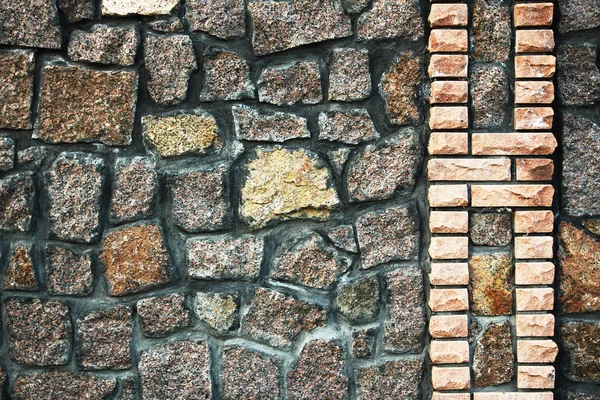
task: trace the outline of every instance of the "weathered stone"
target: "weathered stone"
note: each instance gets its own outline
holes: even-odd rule
[[[15,51],[0,51],[0,127],[4,128],[19,129],[26,129],[30,128],[30,121],[29,121],[33,87],[34,53],[29,51],[13,50]]]
[[[583,227],[584,227],[589,231],[596,235],[600,235],[600,220],[596,219],[589,219],[591,220],[586,220],[582,222]]]
[[[237,296],[229,295],[221,293],[207,293],[197,292],[195,300],[194,313],[198,319],[213,329],[221,332],[225,332],[232,329],[236,323],[238,312],[238,300]]]
[[[451,106],[441,107],[435,106],[430,109],[429,128],[432,130],[455,130],[457,129],[464,130],[468,129],[469,125],[468,106]]]
[[[376,130],[372,120],[369,114],[366,110],[358,109],[350,111],[339,111],[323,112],[319,114],[319,126],[320,130],[319,135],[320,140],[338,141],[343,143],[352,144],[358,144],[362,142],[378,139],[380,136]]]
[[[550,311],[554,309],[554,300],[555,296],[554,289],[550,287],[545,287],[539,288],[516,288],[516,311]]]
[[[468,285],[469,279],[469,275],[468,264],[463,262],[461,263],[448,263],[436,262],[431,264],[431,271],[429,275],[429,280],[432,285],[447,286],[451,286]]]
[[[299,334],[304,331],[310,331],[317,327],[325,325],[326,319],[326,311],[315,305],[301,301],[273,290],[262,288],[258,288],[247,312],[242,322],[242,333],[250,336],[257,340],[279,348],[290,348],[295,342]]]
[[[101,6],[102,16],[122,16],[134,14],[150,16],[151,15],[163,15],[171,13],[172,10],[178,6],[179,2],[176,0],[113,0],[103,0]]]
[[[600,327],[598,324],[589,322],[567,322],[560,325],[560,330],[563,344],[566,351],[566,359],[563,368],[567,377],[572,380],[578,382],[583,382],[600,383]]]
[[[53,399],[70,400],[79,400],[83,398],[91,400],[102,400],[111,394],[114,390],[116,386],[116,379],[112,378],[102,378],[89,375],[69,372],[55,371],[26,374],[20,374],[17,379],[13,390],[11,394],[13,399],[26,400]]]
[[[554,100],[555,96],[554,83],[551,81],[516,81],[514,89],[515,99],[514,98],[515,103],[551,104]]]
[[[23,149],[17,152],[17,164],[30,168],[35,169],[39,168],[42,164],[52,153],[48,148],[40,146],[34,146]]]
[[[468,211],[431,211],[429,218],[429,225],[431,233],[468,233],[469,227]]]
[[[418,105],[419,87],[422,81],[424,73],[421,69],[421,58],[412,52],[407,51],[400,54],[383,74],[381,80],[379,87],[380,92],[385,101],[386,111],[387,115],[391,122],[398,125],[413,124],[421,123],[422,117],[422,113]]]
[[[291,105],[295,103],[310,104],[317,104],[323,99],[321,86],[319,64],[314,61],[300,61],[287,66],[275,67],[267,67],[262,71],[258,82],[259,90],[259,97],[260,101],[277,105]],[[285,4],[282,2],[273,2],[273,4]],[[265,2],[257,3],[252,4],[270,4]]]
[[[42,301],[38,299],[25,299],[11,298],[5,301],[5,310],[6,326],[8,334],[8,354],[10,359],[20,364],[35,366],[42,366],[63,365],[68,363],[71,349],[71,323],[69,313],[69,308],[65,303],[57,301]]]
[[[160,228],[155,224],[135,224],[109,231],[102,244],[100,259],[105,268],[105,277],[108,283],[110,295],[117,296],[144,291],[169,281],[169,277],[167,273],[168,255]]]
[[[208,169],[175,173],[170,177],[169,182],[172,198],[172,213],[175,225],[189,232],[209,231],[218,230],[229,226],[230,220],[228,189],[228,174],[229,170],[227,166],[222,165]]]
[[[77,335],[78,343],[78,360],[84,370],[97,370],[108,369],[119,370],[131,368],[132,362],[131,358],[132,338],[132,312],[129,306],[118,306],[114,308],[102,311],[88,313],[83,319],[77,321],[78,327]]]
[[[470,75],[470,94],[472,99],[473,125],[474,128],[485,128],[502,127],[510,114],[508,107],[513,107],[509,102],[509,80],[507,72],[502,66],[493,64],[475,64],[472,68]]]
[[[594,388],[586,390],[582,389],[571,388],[561,391],[562,395],[562,399],[567,400],[600,400],[600,394]]]
[[[390,361],[378,366],[360,369],[358,373],[357,386],[357,396],[362,400],[396,399],[415,400],[420,399],[420,388],[423,372],[423,360],[418,358],[411,358],[403,361]]]
[[[184,27],[182,21],[177,17],[171,17],[165,20],[159,20],[149,23],[151,29],[157,32],[166,33],[176,33],[184,31]]]
[[[95,9],[93,0],[57,0],[57,4],[58,8],[67,18],[68,22],[77,22],[83,20],[90,19],[94,19],[95,15]]]
[[[258,280],[263,255],[264,239],[253,236],[213,236],[205,238],[193,238],[188,240],[186,244],[188,255],[188,273],[190,277],[204,279]]]
[[[76,61],[84,61],[103,64],[115,64],[128,66],[134,64],[139,40],[139,34],[136,28],[132,27],[127,27],[123,28],[104,25],[94,25],[90,31],[74,30],[71,35],[68,47],[68,55],[71,60]]]
[[[553,153],[557,146],[557,140],[551,132],[514,132],[512,133],[475,133],[471,135],[471,150],[473,155],[549,155]]]
[[[154,162],[147,158],[139,157],[135,157],[130,159],[118,158],[115,164],[115,176],[112,188],[112,195],[110,213],[111,222],[116,223],[127,222],[149,217],[157,195],[158,183]]]
[[[188,81],[191,74],[197,67],[192,41],[188,35],[173,35],[169,36],[147,35],[145,42],[145,66],[148,77],[148,91],[153,100],[162,105],[174,105],[180,103],[186,99],[188,87]]]
[[[512,288],[511,284],[512,278],[512,266],[510,254],[505,253],[493,253],[487,254],[472,255],[469,260],[469,268],[471,288],[470,292],[471,304],[471,312],[475,315],[493,316],[494,315],[507,315],[512,313],[513,299]]]
[[[514,23],[515,27],[528,27],[551,26],[553,21],[554,5],[552,2],[543,2],[537,3],[523,3],[515,4],[514,9]]]
[[[263,353],[241,347],[226,347],[223,352],[221,374],[222,394],[224,399],[254,399],[275,400],[280,399],[280,390],[278,384],[281,378],[282,362]]]
[[[357,14],[363,11],[369,4],[369,0],[342,0],[342,2],[347,13],[352,14]]]
[[[338,149],[332,150],[327,153],[331,165],[335,173],[341,176],[343,175],[344,167],[349,158],[351,151],[349,148],[340,148]]]
[[[398,260],[410,260],[416,257],[418,250],[419,232],[416,212],[413,208],[397,207],[385,210],[368,212],[359,217],[356,222],[357,235],[362,261],[362,268],[370,268],[383,263]]]
[[[34,291],[39,290],[39,286],[34,269],[32,257],[32,249],[31,244],[21,243],[12,243],[8,267],[4,279],[4,289],[17,290]]]
[[[93,290],[93,274],[90,253],[85,253],[81,254],[64,247],[54,246],[48,246],[46,253],[46,270],[47,290],[50,294],[57,295],[84,295],[91,294]]]
[[[475,0],[474,3],[471,42],[473,49],[471,56],[474,60],[506,62],[509,58],[511,45],[511,12],[510,7],[502,2],[498,2],[494,0]]]
[[[554,112],[553,107],[518,107],[514,109],[514,128],[517,130],[538,130],[547,131],[552,129]]]
[[[432,29],[429,34],[428,49],[430,53],[450,52],[457,53],[463,53],[468,51],[468,34],[466,29]]]
[[[121,380],[121,387],[118,396],[114,399],[119,400],[136,400],[138,399],[136,382],[131,378],[125,378]]]
[[[289,0],[291,1],[271,2],[253,1],[249,3],[248,8],[252,18],[254,27],[252,42],[254,53],[259,56],[322,41],[350,36],[352,32],[350,19],[344,15],[340,0],[319,0],[315,1],[303,0]]]
[[[558,95],[565,105],[590,105],[594,104],[600,100],[600,70],[596,64],[597,56],[597,47],[588,44],[584,45],[576,46],[568,44],[562,44],[557,51],[557,62],[558,66],[557,71]]]
[[[315,340],[306,344],[299,355],[295,365],[288,374],[288,388],[290,400],[331,398],[332,399],[348,399],[348,379],[344,374],[344,353],[334,340]]]
[[[275,220],[287,220],[305,218],[322,220],[327,219],[332,209],[340,203],[336,190],[332,186],[330,172],[322,165],[322,161],[314,154],[305,150],[289,150],[279,147],[269,148],[259,148],[256,152],[256,157],[247,164],[247,176],[241,191],[241,206],[240,213],[243,220],[252,228],[260,228]]]
[[[293,114],[278,112],[265,111],[254,109],[244,105],[234,105],[232,108],[233,115],[236,126],[235,128],[238,139],[253,141],[264,141],[283,142],[287,140],[301,138],[310,138],[310,133],[307,126],[307,119]]]
[[[514,376],[514,358],[512,346],[511,328],[508,322],[504,321],[500,323],[490,323],[476,343],[473,358],[473,366],[474,386],[481,388],[495,386],[511,382]]]
[[[54,0],[38,0],[25,3],[21,0],[8,0],[0,2],[0,21],[2,21],[0,32],[0,44],[31,47],[36,47],[54,49],[60,49],[61,45],[61,30],[59,24],[59,20],[58,11]]]
[[[428,70],[428,73],[431,78],[468,78],[468,70],[469,58],[467,55],[455,54],[431,54]]]
[[[185,303],[185,295],[176,293],[166,296],[149,298],[138,301],[136,306],[144,336],[151,337],[163,337],[181,328],[188,327],[191,323],[191,319],[190,312]]]
[[[428,304],[430,309],[434,312],[468,311],[469,307],[468,290],[465,288],[434,288],[430,290]]]
[[[447,341],[437,340],[432,340],[429,349],[429,356],[433,365],[446,364],[460,364],[469,363],[470,358],[469,343],[467,340],[451,340]]]
[[[357,358],[366,358],[370,357],[374,354],[374,350],[376,335],[376,330],[372,329],[363,329],[352,332],[352,355]]]
[[[372,87],[371,82],[371,76],[369,70],[369,55],[367,49],[342,48],[344,49],[334,49],[332,53],[329,65],[329,84],[328,99],[336,101],[358,101],[366,98],[370,96]]]
[[[165,399],[178,400],[197,399],[207,400],[211,399],[210,356],[208,348],[205,342],[199,341],[184,340],[164,343],[153,348],[142,352],[138,364],[140,379],[140,384],[144,399]]]
[[[540,52],[552,52],[555,45],[553,29],[533,29],[531,30],[517,30],[515,37],[515,48],[516,52],[527,52],[531,53]]]
[[[517,340],[517,361],[520,363],[547,363],[551,364],[554,363],[558,354],[558,347],[555,341],[549,339],[543,340]]]
[[[15,143],[11,138],[7,137],[0,137],[0,171],[8,171],[14,168],[14,164],[15,152]]]
[[[337,309],[341,315],[352,323],[357,323],[366,322],[375,319],[378,313],[380,296],[379,287],[379,283],[376,277],[372,276],[342,285],[337,290],[337,294],[335,304]]]
[[[327,232],[328,237],[336,247],[340,248],[347,251],[354,253],[358,253],[358,247],[356,241],[353,227],[350,225],[344,225],[332,229]]]
[[[468,81],[454,81],[439,80],[431,82],[431,92],[429,98],[430,104],[449,103],[467,103],[469,95],[468,90]]]
[[[411,192],[415,184],[418,170],[420,165],[421,151],[418,144],[417,134],[411,129],[408,133],[402,136],[394,136],[381,143],[367,146],[362,150],[354,155],[350,163],[347,175],[349,196],[351,202],[388,199],[394,196],[397,192],[406,193]],[[373,180],[373,175],[380,178]]]
[[[515,284],[520,285],[551,285],[554,283],[555,271],[555,265],[551,262],[517,262],[515,265]]]
[[[29,231],[31,227],[31,223],[33,208],[34,186],[33,173],[26,172],[0,179],[0,229],[11,231]]]
[[[553,77],[556,70],[556,57],[552,55],[517,55],[515,58],[515,78],[549,78]]]
[[[186,2],[186,17],[189,23],[191,31],[202,31],[222,39],[227,39],[244,36],[245,30],[245,8],[243,0],[190,0]]]
[[[471,226],[470,233],[471,239],[474,244],[484,246],[507,246],[511,241],[512,237],[511,214],[507,213],[475,213],[471,215],[470,222]]]
[[[412,267],[396,266],[397,270],[386,275],[387,294],[386,305],[386,315],[384,325],[384,345],[385,351],[394,352],[420,352],[423,346],[423,341],[425,333],[426,317],[425,313],[424,298],[423,275],[419,267]]]
[[[204,76],[204,85],[200,97],[200,101],[231,100],[238,100],[256,97],[254,93],[255,89],[254,85],[250,79],[250,73],[248,65],[244,59],[234,52],[210,49],[205,52],[203,60]]]
[[[559,0],[558,3],[560,14],[560,20],[558,26],[558,30],[563,33],[594,28],[600,26],[600,2],[597,0]]]
[[[420,14],[420,8],[418,0],[373,0],[373,5],[371,9],[360,16],[357,23],[358,37],[359,40],[395,38],[399,37],[410,40],[418,40],[424,33],[424,25],[423,20]]]
[[[516,315],[516,334],[520,337],[549,337],[554,336],[555,328],[555,317],[551,314],[523,314],[521,313]]]
[[[469,366],[449,367],[443,367],[433,366],[431,369],[431,381],[434,390],[446,391],[453,390],[468,390],[471,385],[470,379],[471,372]]]
[[[554,173],[554,162],[549,159],[516,159],[516,176],[518,181],[551,181]]]

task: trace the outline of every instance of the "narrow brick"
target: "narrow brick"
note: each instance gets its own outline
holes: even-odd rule
[[[429,275],[429,280],[432,285],[467,285],[469,281],[469,274],[468,263],[431,263],[431,271]]]
[[[554,164],[552,159],[516,159],[516,177],[518,181],[551,181],[554,173]]]
[[[520,55],[515,57],[515,70],[516,78],[548,78],[553,77],[556,69],[556,58],[551,55]]]
[[[520,130],[548,130],[552,129],[554,112],[552,107],[519,107],[514,109],[514,119],[515,129]]]
[[[523,259],[552,258],[553,256],[553,245],[554,241],[552,236],[520,236],[515,238],[515,257]]]
[[[431,400],[471,400],[471,395],[468,393],[449,393],[437,392],[433,392],[433,394]]]
[[[553,363],[555,360],[558,353],[558,346],[553,340],[548,339],[544,340],[517,340],[517,361],[520,363]]]
[[[463,26],[467,26],[468,22],[468,8],[467,4],[432,4],[430,10],[429,18],[428,19],[431,27],[442,27]]]
[[[470,388],[470,367],[434,367],[432,369],[432,385],[435,390],[462,390]]]
[[[442,80],[432,82],[431,87],[431,92],[429,100],[431,104],[444,103],[466,103],[468,100],[468,81],[440,81]]]
[[[468,48],[468,34],[466,29],[434,29],[430,31],[428,48],[431,53],[440,52],[466,52]]]
[[[429,351],[430,358],[433,364],[452,364],[469,363],[469,345],[467,340],[453,340],[449,341],[431,340]]]
[[[511,177],[511,162],[509,158],[493,159],[489,158],[469,159],[453,159],[445,158],[443,159],[430,159],[428,165],[428,176],[431,181],[510,181]]]
[[[555,374],[555,370],[553,366],[518,366],[517,387],[520,389],[554,389]]]
[[[429,332],[432,337],[437,339],[450,338],[464,338],[468,336],[468,315],[434,315],[430,317],[429,326]]]
[[[461,129],[468,129],[468,107],[459,106],[461,107],[453,106],[451,107],[431,107],[430,112],[429,126],[431,130]]]
[[[533,184],[529,185],[471,185],[471,201],[473,207],[551,207],[554,193],[554,188],[550,185]]]
[[[557,146],[557,141],[553,134],[549,132],[519,132],[515,133],[472,133],[472,155],[547,155],[552,154]]]
[[[468,71],[468,55],[441,55],[435,54],[431,56],[430,63],[428,70],[429,76],[432,78],[466,78]]]
[[[520,104],[549,104],[553,102],[555,94],[554,85],[552,81],[515,81],[515,103]]]
[[[473,400],[553,400],[555,395],[551,392],[480,392],[474,394]]]
[[[551,262],[517,262],[515,268],[515,283],[518,285],[550,285],[554,282],[555,272],[555,265]]]
[[[468,154],[468,132],[432,132],[429,141],[428,150],[431,155],[464,155]]]
[[[530,3],[518,4],[514,6],[514,23],[515,27],[549,26],[551,26],[553,21],[553,3],[549,2],[545,2],[543,3]]]
[[[516,317],[516,332],[518,337],[550,337],[554,335],[555,323],[555,319],[554,315],[548,313],[542,314],[522,314],[518,313]]]
[[[429,304],[430,309],[434,312],[466,311],[469,309],[469,299],[468,290],[466,289],[431,289],[430,293]]]
[[[521,53],[534,52],[532,53],[551,52],[554,48],[555,43],[554,40],[554,34],[552,29],[537,29],[533,30],[516,30],[516,52]]]
[[[544,210],[540,211],[515,211],[514,216],[514,233],[548,233],[553,231],[554,215],[552,211],[548,210]]]
[[[468,205],[468,189],[467,185],[434,185],[429,187],[428,199],[431,207],[460,207]]]
[[[429,249],[429,253],[432,259],[464,259],[468,258],[468,237],[458,236],[460,237],[432,237]]]
[[[554,305],[554,290],[551,288],[518,288],[516,291],[516,307],[517,311],[549,311],[553,309]]]
[[[468,211],[432,211],[430,214],[429,223],[430,229],[432,233],[468,233]]]

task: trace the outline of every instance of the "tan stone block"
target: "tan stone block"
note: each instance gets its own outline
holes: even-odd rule
[[[428,70],[429,76],[432,78],[466,78],[468,71],[468,55],[445,55],[433,54],[430,59],[430,64]]]
[[[432,4],[430,10],[429,18],[428,19],[431,27],[467,26],[468,22],[468,8],[467,4]]]
[[[485,392],[483,393],[474,393],[474,400],[553,400],[553,393],[543,392],[520,392],[522,393],[514,392]]]
[[[551,207],[554,194],[554,188],[550,185],[533,184],[529,185],[471,185],[471,201],[473,207]]]
[[[552,107],[521,107],[519,108],[515,108],[514,113],[514,121],[515,129],[520,130],[548,130],[552,129],[554,112]]]
[[[429,100],[431,104],[440,103],[466,103],[468,100],[468,81],[434,81],[431,85],[431,92]]]
[[[432,383],[434,390],[462,390],[470,388],[470,371],[469,367],[434,367],[432,369]]]
[[[432,107],[430,110],[429,126],[431,130],[460,129],[468,129],[468,107],[459,106],[461,107],[453,106],[451,107]]]
[[[552,236],[520,236],[515,238],[515,257],[519,259],[548,259],[553,257],[553,245],[554,241]]]
[[[553,102],[555,94],[554,85],[552,81],[515,81],[515,103],[519,104],[520,103],[549,104]]]
[[[554,400],[554,394],[551,392],[520,392],[522,393],[517,393],[517,395],[516,400]]]
[[[548,233],[553,231],[554,219],[554,215],[552,211],[548,210],[542,210],[538,211],[514,211],[514,233]]]
[[[428,150],[431,155],[464,155],[468,154],[468,132],[432,132],[429,141]]]
[[[469,309],[469,301],[468,290],[466,289],[430,289],[429,307],[434,312],[466,311]]]
[[[461,159],[439,158],[429,160],[428,165],[428,176],[431,181],[510,181],[511,177],[511,160],[507,158],[499,158],[495,159],[489,158],[467,159]]]
[[[468,237],[457,236],[440,236],[438,237],[432,237],[429,249],[429,253],[432,259],[464,259],[468,258]]]
[[[555,374],[555,370],[553,366],[518,366],[517,387],[520,389],[554,389]]]
[[[516,291],[516,307],[517,311],[548,311],[553,310],[554,304],[554,290],[551,288],[518,288]]]
[[[544,2],[542,3],[532,3],[518,4],[514,6],[514,23],[515,27],[546,26],[551,26],[553,19],[553,3],[549,2]]]
[[[518,53],[535,52],[533,53],[552,52],[555,44],[554,39],[554,34],[552,29],[536,29],[532,30],[516,30],[516,50]]]
[[[551,181],[554,173],[554,164],[552,159],[516,159],[516,177],[518,181]]]
[[[517,340],[517,361],[520,363],[553,363],[555,360],[558,353],[558,346],[553,340],[547,339],[545,340]]]
[[[551,55],[521,55],[519,56],[515,56],[515,70],[516,78],[549,78],[554,75],[556,68],[556,58]]]
[[[557,146],[557,141],[553,134],[549,132],[517,132],[513,133],[472,133],[472,155],[547,155],[552,154]]]
[[[429,354],[433,364],[454,364],[469,363],[469,345],[467,340],[453,340],[449,341],[433,340],[430,344]]]
[[[549,285],[554,282],[555,272],[555,265],[551,262],[535,262],[521,263],[517,262],[515,266],[515,283],[518,285]]]
[[[468,393],[449,393],[437,392],[433,392],[433,394],[431,400],[471,400],[471,395]]]
[[[430,31],[428,48],[431,53],[440,52],[466,52],[468,48],[468,35],[466,29],[433,29]]]
[[[468,189],[467,185],[434,185],[429,187],[428,199],[431,207],[459,207],[468,205]]]
[[[554,335],[555,321],[554,315],[546,313],[547,314],[522,314],[518,313],[516,317],[516,332],[518,337],[550,337]]]
[[[447,285],[467,285],[469,281],[469,274],[468,263],[431,263],[431,271],[429,275],[429,280],[432,285],[438,285],[442,286]]]
[[[464,211],[431,211],[429,221],[429,225],[432,233],[468,233],[468,212]]]
[[[432,337],[437,339],[452,338],[466,338],[468,335],[468,315],[431,315],[429,323],[429,332]]]

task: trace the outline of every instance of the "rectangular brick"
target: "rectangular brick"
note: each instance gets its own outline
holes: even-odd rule
[[[469,363],[469,345],[467,340],[448,340],[444,341],[438,340],[431,340],[429,351],[430,358],[433,364],[454,364]]]
[[[556,58],[551,55],[519,55],[515,57],[515,70],[516,78],[549,78],[553,77],[556,69]]]
[[[555,360],[558,353],[558,345],[552,340],[547,339],[543,340],[517,340],[517,361],[520,363],[553,363]]]
[[[432,132],[429,139],[428,150],[431,155],[464,155],[468,154],[468,132]]]
[[[461,289],[447,288],[449,289],[430,289],[429,307],[434,312],[468,311],[469,307],[469,297],[467,288]]]
[[[467,26],[468,22],[468,8],[467,4],[432,4],[430,10],[429,18],[428,19],[431,27],[442,27],[463,26]]]
[[[520,104],[520,103],[525,104],[529,103],[538,104],[549,104],[554,101],[555,93],[553,81],[515,81],[515,103]]]
[[[554,193],[554,188],[550,185],[534,184],[528,185],[471,185],[471,201],[473,207],[551,207]]]
[[[468,35],[466,29],[431,29],[429,37],[428,48],[431,53],[442,52],[466,52],[468,48]]]
[[[555,323],[555,319],[554,315],[548,313],[540,314],[524,314],[518,313],[516,316],[516,332],[518,337],[551,337],[554,335]]]
[[[555,272],[555,265],[551,262],[517,262],[515,268],[515,283],[518,285],[550,285],[554,282]]]
[[[544,2],[542,3],[532,3],[516,4],[514,7],[514,23],[515,27],[547,26],[551,26],[553,21],[553,3],[549,2]]]
[[[431,104],[444,103],[466,103],[468,100],[468,81],[445,81],[439,80],[431,83],[431,92],[429,100]]]
[[[511,181],[511,160],[507,158],[452,159],[448,158],[438,159],[429,159],[428,166],[428,176],[431,181]]]
[[[554,164],[552,159],[516,159],[516,179],[519,181],[551,181],[554,173]]]
[[[468,211],[431,211],[430,214],[429,223],[430,229],[432,233],[468,233]]]
[[[555,380],[555,370],[553,366],[524,366],[518,365],[517,387],[520,389],[553,389]]]
[[[515,238],[515,257],[521,259],[548,259],[553,257],[553,245],[554,241],[552,236],[519,236]]]
[[[451,106],[449,107],[432,107],[430,110],[429,126],[431,130],[463,129],[468,129],[468,108],[465,106]]]
[[[552,52],[555,44],[554,39],[554,34],[552,29],[536,29],[532,30],[516,30],[516,51],[520,53],[535,53]]]
[[[557,146],[557,140],[551,132],[517,132],[513,133],[472,133],[472,155],[547,155],[552,154]]]
[[[431,263],[431,271],[429,275],[430,284],[439,286],[450,285],[467,285],[469,282],[469,274],[468,263]]]
[[[552,211],[548,210],[543,210],[539,211],[514,211],[514,233],[548,233],[553,231],[554,219],[554,215]]]
[[[518,107],[514,109],[514,124],[516,130],[552,130],[554,112],[552,107]]]
[[[440,339],[449,338],[466,338],[468,335],[468,315],[431,315],[429,323],[429,332],[432,338]]]
[[[428,196],[429,203],[431,207],[463,207],[468,205],[468,188],[466,184],[464,185],[436,185],[430,186]]]
[[[482,393],[474,393],[474,400],[553,400],[555,395],[551,392],[487,392]]]
[[[432,383],[434,390],[462,390],[470,388],[470,367],[438,367],[434,366],[432,369]]]
[[[516,288],[516,307],[517,311],[549,311],[553,310],[554,304],[554,290],[551,288]]]
[[[430,59],[430,64],[428,70],[429,76],[432,78],[466,78],[468,71],[468,55],[445,55],[433,54]]]
[[[429,249],[430,257],[435,260],[464,259],[468,259],[468,237],[456,236],[439,236],[437,237],[432,237]]]

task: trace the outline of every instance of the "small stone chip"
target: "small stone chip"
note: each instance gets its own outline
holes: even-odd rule
[[[323,112],[319,114],[319,140],[337,141],[348,144],[358,144],[362,142],[379,139],[380,135],[376,130],[372,120],[369,114],[366,110],[359,109],[348,111],[341,111]]]
[[[422,119],[422,113],[418,105],[418,99],[420,96],[418,87],[421,83],[424,77],[424,73],[421,67],[421,58],[412,52],[407,51],[402,53],[393,62],[382,76],[379,88],[381,94],[385,101],[386,112],[391,122],[398,125],[413,124],[420,123]]]
[[[33,208],[34,186],[33,173],[26,172],[0,179],[0,229],[11,231],[20,231],[25,232],[30,230]]]
[[[204,74],[204,85],[200,97],[200,101],[231,100],[249,99],[255,97],[255,88],[250,78],[250,72],[247,62],[235,52],[215,50],[209,48],[205,53],[203,60]]]
[[[280,399],[280,391],[278,383],[281,379],[281,371],[284,364],[279,360],[257,351],[246,349],[242,347],[228,347],[223,350],[221,376],[221,380],[223,388],[223,398],[228,399],[249,399],[276,400]]]
[[[279,105],[291,105],[296,103],[309,104],[315,104],[320,102],[323,98],[321,86],[321,79],[319,66],[318,62],[312,61],[300,61],[288,66],[274,67],[268,67],[263,70],[258,81],[260,102],[264,102]]]
[[[94,0],[57,0],[57,5],[59,10],[64,13],[67,18],[69,22],[77,22],[83,20],[90,19],[94,19],[95,13]]]
[[[233,115],[236,126],[236,134],[238,139],[253,141],[263,141],[282,142],[293,139],[310,137],[310,133],[307,126],[307,119],[293,114],[259,110],[243,105],[234,105],[232,108]]]
[[[31,244],[23,243],[12,243],[9,264],[9,265],[4,278],[4,289],[16,290],[33,291],[39,290],[39,286],[34,269],[34,266],[31,253],[32,253],[32,249]]]
[[[328,237],[336,247],[354,253],[358,253],[358,248],[355,237],[354,228],[350,225],[344,225],[332,229],[327,232]]]
[[[370,96],[372,87],[371,82],[371,76],[369,70],[369,52],[365,49],[344,48],[342,49],[334,49],[332,53],[330,63],[328,99],[336,101],[358,101],[366,98]]]
[[[357,358],[367,358],[371,357],[374,353],[375,342],[377,330],[373,329],[360,329],[362,330],[352,331],[352,355]]]
[[[198,292],[196,295],[194,313],[199,320],[205,323],[210,327],[220,332],[225,332],[233,328],[237,321],[239,299],[235,296],[221,293],[206,293]]]
[[[71,60],[76,61],[84,61],[103,64],[116,64],[126,66],[134,65],[139,39],[139,33],[135,27],[125,27],[123,28],[97,24],[93,26],[89,32],[78,30],[72,32],[68,47],[68,55]]]
[[[158,180],[154,162],[147,158],[139,157],[135,157],[130,159],[118,158],[115,164],[115,176],[112,191],[110,218],[113,223],[121,223],[149,217],[151,215],[158,189]]]
[[[30,51],[13,50],[15,51],[0,51],[0,128],[22,129],[26,129],[30,128],[30,112],[33,88],[34,53]]]
[[[86,253],[80,254],[65,247],[53,246],[49,246],[46,252],[46,266],[47,288],[48,292],[54,295],[74,295],[79,296],[91,294],[93,290],[93,274],[90,254]]]

